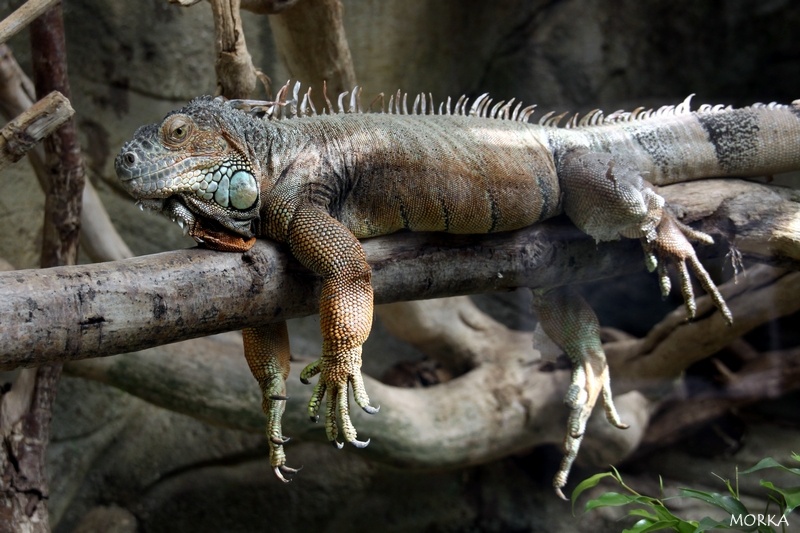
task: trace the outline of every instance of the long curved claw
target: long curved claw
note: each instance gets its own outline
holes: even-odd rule
[[[354,401],[368,414],[375,414],[380,411],[380,406],[371,406],[368,395],[367,395],[362,376],[360,372],[357,372],[351,376],[349,380],[353,388]]]
[[[651,248],[655,249],[662,260],[658,265],[659,278],[662,294],[667,295],[671,287],[664,263],[666,261],[674,262],[677,267],[681,291],[689,319],[694,318],[696,311],[696,304],[689,271],[689,267],[700,284],[729,324],[733,321],[732,315],[728,307],[708,273],[700,262],[692,245],[690,239],[706,244],[713,243],[713,238],[705,233],[693,229],[678,221],[669,213],[665,211],[657,228],[655,239],[644,247],[646,255]]]
[[[564,456],[553,480],[553,486],[559,496],[563,497],[562,489],[566,483],[569,472],[578,453],[590,415],[598,399],[602,399],[606,417],[611,424],[622,429],[629,427],[622,422],[613,401],[610,385],[610,373],[599,334],[600,329],[597,317],[582,297],[572,287],[566,286],[547,291],[533,291],[533,307],[546,334],[564,350],[572,365],[571,379],[564,402],[570,409],[567,425],[567,430],[563,445]]]
[[[340,450],[344,445],[338,440],[340,431],[345,441],[358,448],[365,448],[371,440],[361,441],[357,439],[357,432],[350,417],[349,400],[349,390],[351,385],[355,401],[366,413],[375,414],[381,408],[370,405],[360,370],[361,358],[361,346],[333,355],[325,355],[319,360],[307,366],[301,373],[301,380],[307,384],[310,377],[319,374],[320,378],[315,387],[308,405],[309,416],[316,421],[326,393],[328,397],[325,406],[326,421],[325,428],[327,439]]]
[[[613,401],[610,385],[609,370],[603,353],[590,351],[585,354],[583,359],[573,364],[571,383],[564,401],[571,410],[567,423],[568,430],[563,443],[563,450],[564,454],[558,470],[553,479],[553,486],[556,493],[559,497],[566,500],[562,490],[565,485],[572,466],[578,454],[585,432],[588,421],[598,398],[602,399],[605,414],[608,421],[617,428],[626,429],[630,426],[622,422]]]
[[[298,468],[292,468],[285,465],[279,465],[273,467],[273,471],[276,477],[281,481],[285,483],[288,483],[292,481],[292,477],[301,470],[302,470],[302,466]]]
[[[370,444],[371,440],[369,437],[366,441],[362,441],[356,440],[349,441],[350,444],[357,448],[361,449],[365,448]]]

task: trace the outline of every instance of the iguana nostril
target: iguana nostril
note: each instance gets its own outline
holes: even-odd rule
[[[135,153],[133,152],[128,152],[123,155],[123,159],[124,163],[128,166],[133,166],[137,161],[137,157]]]

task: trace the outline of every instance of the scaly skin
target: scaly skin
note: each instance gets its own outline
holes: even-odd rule
[[[558,128],[552,119],[540,125],[528,124],[529,110],[498,104],[491,108],[486,97],[477,98],[469,111],[462,100],[438,114],[427,114],[423,96],[423,114],[408,114],[399,99],[390,101],[388,113],[345,113],[277,118],[299,104],[296,90],[294,100],[256,105],[253,111],[268,111],[265,120],[243,110],[253,104],[202,98],[167,116],[162,123],[140,128],[117,156],[116,169],[124,187],[144,206],[177,220],[198,242],[223,251],[246,251],[258,236],[286,243],[295,257],[323,279],[320,312],[323,343],[321,358],[301,371],[303,382],[320,375],[307,410],[315,421],[326,397],[326,435],[339,448],[339,433],[354,446],[365,447],[369,441],[359,441],[349,415],[348,394],[351,387],[357,405],[374,414],[361,375],[361,347],[370,332],[373,300],[370,269],[358,239],[395,232],[399,230],[486,233],[519,229],[564,212],[584,231],[599,241],[627,237],[641,240],[649,270],[658,270],[663,294],[671,290],[665,265],[676,264],[689,318],[694,315],[694,298],[689,277],[690,268],[728,322],[733,320],[727,306],[698,259],[689,239],[709,243],[712,238],[679,223],[645,179],[658,184],[725,175],[745,176],[775,173],[800,168],[800,101],[788,106],[756,106],[739,110],[709,109],[689,113],[688,103],[653,114],[613,115],[605,118],[593,112],[572,128]],[[564,459],[553,483],[560,496],[595,402],[601,397],[610,423],[625,428],[614,407],[605,355],[600,344],[598,320],[587,304],[569,288],[535,291],[533,305],[547,334],[562,347],[574,366],[566,401],[570,411]],[[283,481],[297,470],[286,466],[280,420],[285,403],[285,380],[289,370],[289,348],[285,325],[274,324],[244,331],[245,356],[263,392],[272,467]]]

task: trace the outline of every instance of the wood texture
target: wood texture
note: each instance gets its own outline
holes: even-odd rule
[[[0,316],[4,325],[0,332],[0,365],[6,368],[109,355],[315,313],[319,281],[292,260],[283,247],[262,240],[248,253],[241,255],[195,249],[176,251],[111,263],[0,273]],[[628,240],[597,245],[569,225],[559,220],[504,234],[478,236],[402,233],[363,242],[372,270],[377,304],[507,289],[522,286],[547,287],[621,275],[643,269],[642,252],[637,242]],[[719,227],[734,234],[745,229],[752,235],[760,234],[759,242],[769,242],[776,230],[774,222],[798,216],[800,205],[792,191],[747,182],[718,180],[663,188],[662,193],[677,206],[692,198],[683,208],[688,220],[703,218],[702,228]],[[739,202],[745,191],[772,195],[768,216],[757,218],[749,205]],[[762,259],[796,265],[800,231],[793,231],[794,254],[758,256]],[[749,248],[749,240],[742,241],[741,248],[745,253],[764,254],[764,247]],[[785,246],[766,249],[768,253],[781,253]],[[717,192],[713,195],[702,192],[710,188]]]
[[[0,169],[19,160],[45,138],[50,135],[74,115],[74,111],[69,102],[61,93],[54,91],[47,95],[10,122],[0,130]]]

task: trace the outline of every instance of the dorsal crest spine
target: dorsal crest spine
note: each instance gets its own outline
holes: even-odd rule
[[[450,96],[436,106],[431,93],[417,93],[409,110],[408,94],[399,90],[390,96],[387,104],[384,93],[379,93],[365,110],[361,102],[362,87],[357,86],[338,95],[336,109],[328,96],[326,84],[323,82],[323,98],[326,105],[318,112],[311,97],[312,90],[310,86],[301,96],[301,83],[288,81],[278,91],[274,100],[267,101],[239,99],[226,101],[234,108],[268,120],[279,120],[326,115],[364,113],[381,113],[393,115],[423,116],[430,115],[475,117],[529,123],[537,105],[522,106],[520,101],[512,108],[516,99],[494,103],[487,92],[473,99],[463,95],[453,104]],[[691,100],[695,94],[691,94],[680,104],[663,106],[658,109],[639,107],[631,111],[619,110],[606,114],[601,109],[594,109],[582,115],[577,113],[569,117],[563,125],[564,128],[581,128],[640,122],[656,118],[684,115],[691,113]],[[551,110],[538,120],[539,126],[554,128],[559,126],[569,112],[557,113]],[[707,114],[732,110],[731,106],[702,104],[694,113]],[[757,103],[750,107],[785,107],[774,102],[767,104]]]

